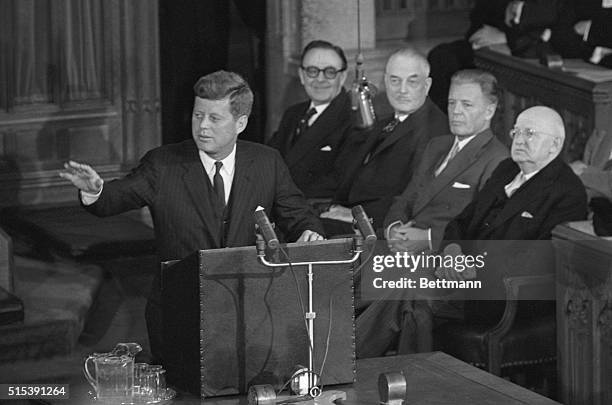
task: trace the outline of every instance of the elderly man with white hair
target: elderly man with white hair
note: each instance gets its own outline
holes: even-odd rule
[[[548,107],[536,106],[523,111],[517,118],[515,125],[509,133],[512,139],[511,158],[501,162],[474,201],[464,209],[462,213],[449,223],[445,231],[444,240],[510,240],[526,240],[549,239],[553,228],[563,222],[582,219],[586,216],[587,199],[585,190],[580,180],[560,156],[565,136],[563,121],[557,112]]]

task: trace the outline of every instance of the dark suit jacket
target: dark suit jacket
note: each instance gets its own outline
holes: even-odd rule
[[[558,24],[553,27],[550,42],[554,51],[563,57],[568,58],[580,58],[589,60],[592,55],[595,46],[599,46],[612,47],[612,35],[608,27],[612,24],[612,9],[603,8],[601,0],[568,0],[561,3],[560,10],[560,15]],[[588,41],[584,41],[582,35],[578,35],[574,30],[574,26],[577,22],[589,20],[592,22],[587,40]]]
[[[385,135],[385,139],[376,147],[377,141],[385,125],[390,122],[392,118],[380,121],[365,135],[362,145],[349,163],[345,176],[335,197],[338,203],[351,207],[361,204],[369,216],[373,218],[373,224],[375,228],[382,226],[384,218],[391,204],[393,197],[401,193],[407,186],[429,140],[434,137],[448,133],[448,121],[446,117],[428,98],[422,107],[412,114],[396,127],[394,131]],[[364,164],[365,157],[370,154],[369,160]]]
[[[533,241],[550,239],[552,230],[557,225],[565,222],[585,219],[587,211],[587,197],[582,183],[567,165],[558,156],[518,189],[510,198],[506,198],[504,186],[512,181],[519,171],[518,165],[510,158],[501,162],[474,201],[447,226],[443,241],[460,240],[464,254],[485,254],[485,270],[477,272],[484,288],[473,292],[473,298],[494,297],[497,301],[470,300],[465,303],[465,318],[470,322],[493,324],[499,320],[505,308],[503,280],[506,276],[554,272],[554,255],[550,243]],[[546,303],[524,301],[519,304],[527,306],[526,313],[537,312],[546,307]],[[490,216],[496,202],[505,201],[495,217]]]
[[[556,225],[568,221],[586,219],[587,205],[586,192],[580,180],[561,159],[557,157],[523,185],[507,200],[499,214],[492,220],[486,220],[497,198],[505,198],[504,187],[513,180],[520,170],[517,164],[511,159],[507,159],[500,163],[474,201],[470,204],[454,219],[446,227],[444,240],[476,240],[480,239],[501,240],[527,240],[550,239],[552,230]]]
[[[106,183],[98,200],[85,208],[98,216],[107,216],[148,205],[153,217],[157,246],[162,261],[180,259],[199,249],[210,249],[251,245],[255,244],[253,211],[260,205],[288,236],[288,240],[294,240],[305,230],[309,229],[323,234],[323,227],[291,179],[289,172],[278,152],[265,146],[244,141],[237,141],[234,177],[226,214],[221,213],[215,208],[212,196],[213,188],[201,162],[195,143],[190,139],[180,143],[162,146],[147,153],[142,159],[140,165],[124,178]],[[162,321],[160,301],[160,277],[158,273],[153,283],[146,310],[147,324],[152,353],[160,359],[162,351]]]
[[[454,142],[455,136],[444,136],[433,138],[426,147],[420,165],[403,193],[395,199],[385,219],[384,228],[395,222],[414,220],[416,227],[424,229],[431,228],[432,247],[436,250],[442,238],[447,223],[462,211],[470,203],[500,162],[508,156],[508,149],[487,129],[473,138],[447,165],[437,178],[435,172],[450,150]]]
[[[100,198],[85,209],[99,216],[108,216],[147,205],[151,210],[160,257],[164,261],[184,258],[195,250],[254,245],[255,241],[253,211],[260,205],[287,235],[289,240],[295,240],[306,228],[322,234],[322,226],[292,181],[284,163],[276,151],[264,146],[244,141],[237,141],[235,172],[228,206],[230,215],[226,218],[226,236],[223,244],[219,237],[221,219],[209,197],[212,187],[202,165],[195,143],[191,139],[180,143],[162,146],[146,153],[139,166],[126,177],[106,183]]]
[[[332,197],[337,188],[338,184],[336,177],[330,175],[334,169],[337,157],[342,149],[343,144],[351,129],[352,117],[351,102],[348,94],[344,89],[332,100],[330,104],[316,120],[299,138],[295,144],[291,147],[293,135],[301,118],[303,117],[310,105],[310,101],[296,104],[288,108],[284,113],[277,131],[267,144],[279,150],[289,168],[293,180],[308,198],[323,197]]]

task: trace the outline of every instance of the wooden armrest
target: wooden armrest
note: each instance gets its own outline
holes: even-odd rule
[[[532,275],[510,276],[503,279],[506,296],[506,303],[504,312],[500,320],[488,333],[489,371],[495,373],[499,373],[500,364],[498,364],[499,358],[500,341],[504,336],[508,334],[516,318],[519,297],[523,300],[554,300],[554,274],[543,274],[541,275]],[[538,286],[549,286],[552,288],[534,288],[532,292],[528,289]]]
[[[494,339],[500,339],[507,334],[515,320],[518,304],[518,298],[526,300],[555,300],[553,288],[554,284],[554,274],[544,274],[542,275],[533,275],[511,276],[503,279],[506,295],[506,304],[504,312],[499,322],[491,329],[490,334]],[[552,288],[538,288],[537,292],[528,290],[529,287],[542,286],[550,285]]]
[[[544,286],[548,285],[549,286],[554,287],[554,274],[543,274],[539,275],[532,275],[510,276],[503,279],[506,295],[506,300],[517,300],[518,298],[530,300],[555,300],[554,290],[553,288],[547,289],[539,289],[537,294],[527,290],[527,287],[535,287],[539,285]]]

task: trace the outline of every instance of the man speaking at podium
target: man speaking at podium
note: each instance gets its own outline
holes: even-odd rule
[[[107,216],[146,206],[150,208],[154,222],[157,248],[162,261],[182,259],[196,250],[255,245],[255,225],[253,214],[258,206],[262,206],[276,223],[288,241],[309,241],[322,239],[323,227],[292,180],[286,166],[278,152],[266,146],[237,140],[238,135],[246,128],[253,101],[253,93],[242,77],[232,72],[217,71],[199,79],[194,87],[195,97],[192,119],[192,139],[159,147],[148,152],[141,160],[139,165],[123,178],[104,183],[100,176],[88,165],[69,161],[60,176],[71,181],[80,191],[81,204],[90,212],[99,216]],[[156,274],[145,314],[152,354],[159,360],[162,349],[160,274]]]

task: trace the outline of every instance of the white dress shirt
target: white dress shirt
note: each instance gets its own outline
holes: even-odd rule
[[[513,180],[504,187],[506,195],[509,198],[524,184],[531,178],[537,174],[540,170],[535,171],[528,174],[525,174],[521,171],[517,174]]]
[[[315,106],[311,101],[311,103],[307,111],[312,108],[314,108],[316,112],[315,114],[311,116],[308,122],[309,127],[313,125],[313,124],[318,118],[325,110],[330,104],[330,103],[321,104]]]

